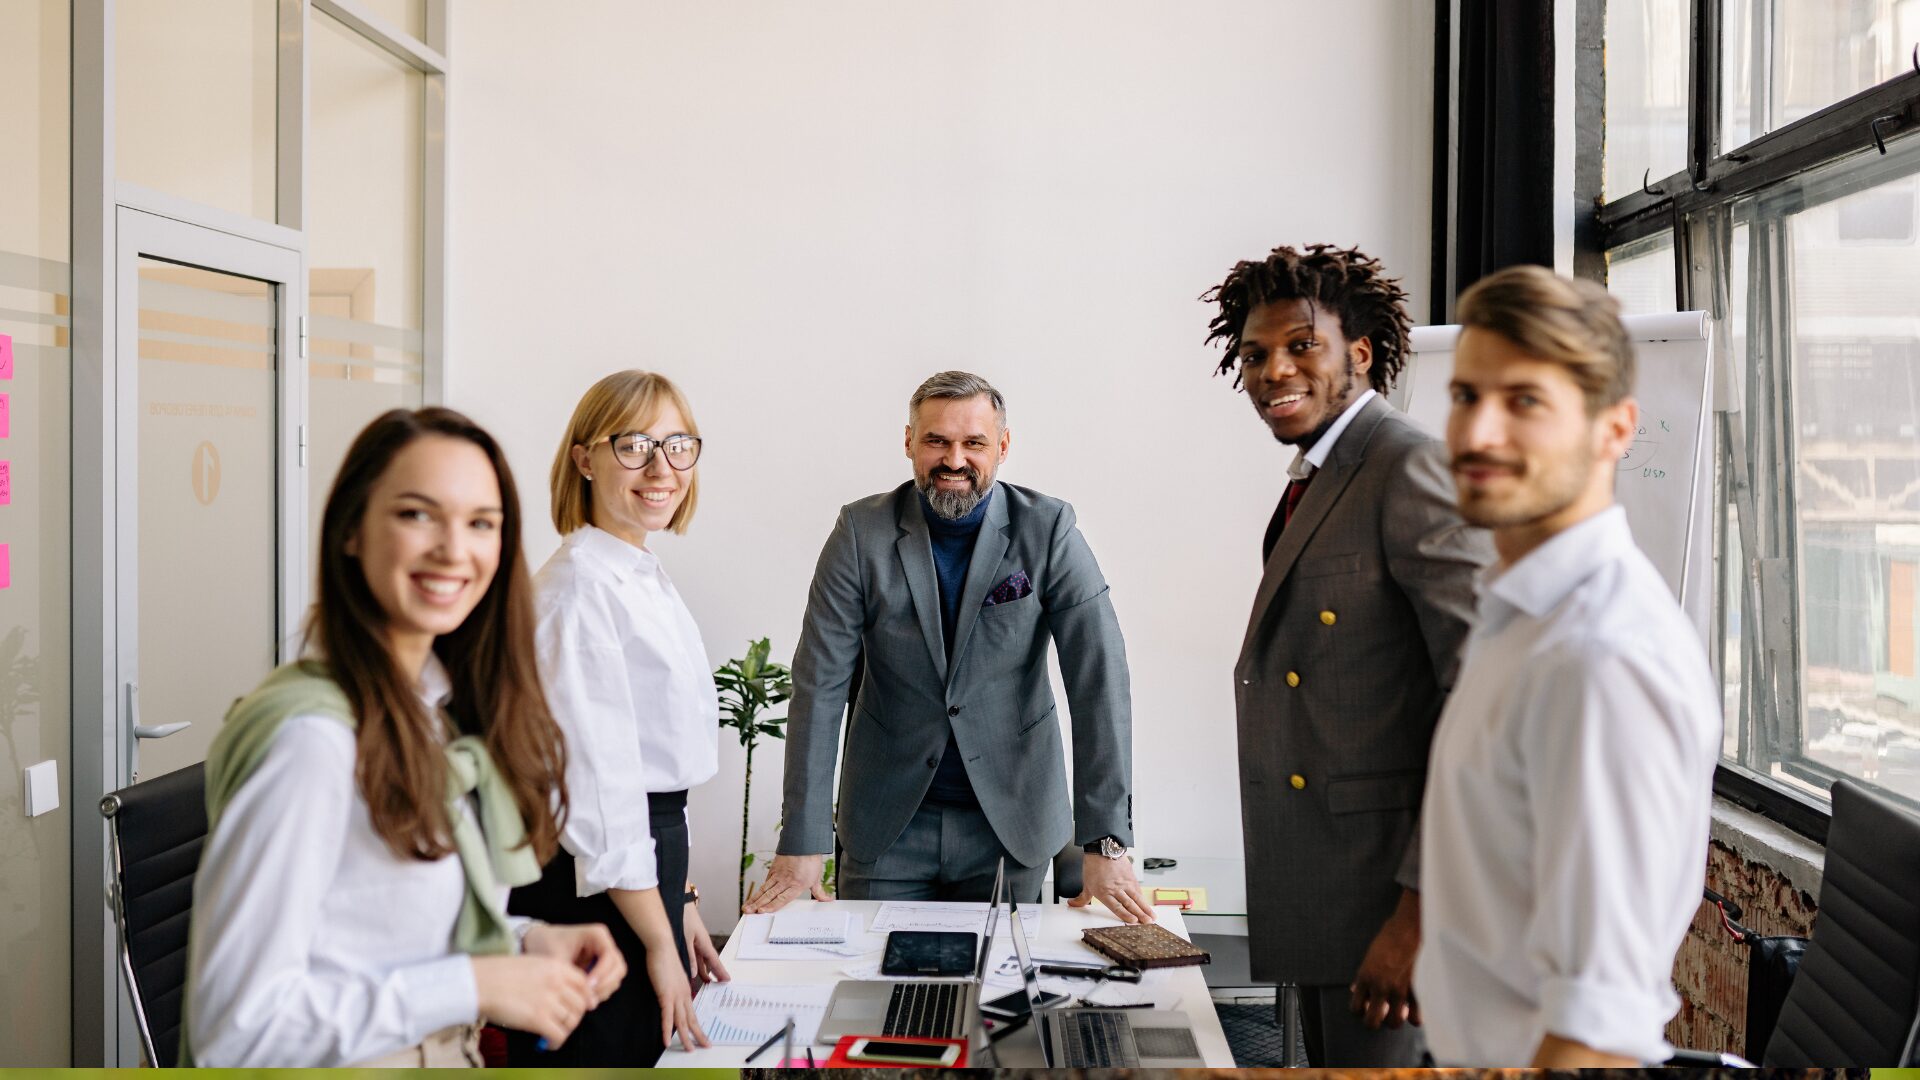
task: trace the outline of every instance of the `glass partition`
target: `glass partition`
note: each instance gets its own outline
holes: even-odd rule
[[[276,211],[276,101],[278,45],[276,0],[118,0],[113,7],[115,26],[115,148],[118,179],[235,213],[272,222]]]
[[[95,813],[71,800],[71,581],[69,161],[70,0],[8,0],[0,8],[0,265],[0,353],[11,353],[10,368],[0,355],[0,462],[4,462],[6,495],[0,502],[0,967],[0,1060],[11,1066],[64,1067],[71,1062],[71,844],[74,815]],[[29,818],[23,805],[25,768],[49,760],[57,766],[61,807]]]
[[[329,17],[316,13],[310,24],[311,159],[308,206],[310,343],[309,348],[310,531],[317,536],[324,504],[340,462],[353,437],[375,416],[393,407],[416,407],[422,403],[423,250],[424,76]]]

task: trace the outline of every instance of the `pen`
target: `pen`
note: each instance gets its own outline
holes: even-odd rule
[[[746,1057],[745,1061],[750,1063],[780,1040],[786,1033],[784,1027],[781,1031],[777,1031]]]
[[[1097,1009],[1151,1009],[1155,1007],[1152,1002],[1143,1002],[1116,1004],[1108,1004],[1088,1002],[1083,1000],[1079,1007]]]
[[[805,1049],[806,1060],[808,1068],[811,1069],[815,1067],[815,1061],[810,1046]]]

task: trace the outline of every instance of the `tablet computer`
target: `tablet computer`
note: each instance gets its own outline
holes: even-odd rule
[[[889,933],[880,974],[891,976],[956,977],[974,974],[978,935],[969,932],[896,930]]]

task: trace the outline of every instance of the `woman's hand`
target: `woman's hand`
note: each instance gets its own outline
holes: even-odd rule
[[[693,990],[682,958],[672,946],[662,949],[649,949],[647,953],[648,974],[659,1000],[663,1043],[671,1047],[676,1031],[680,1036],[682,1048],[688,1050],[711,1045],[695,1016],[693,1004]]]
[[[589,986],[595,1005],[611,996],[626,976],[627,968],[625,958],[606,926],[600,924],[560,925],[537,923],[527,930],[522,943],[526,955],[546,956],[566,961],[588,975]]]
[[[552,1049],[563,1045],[585,1013],[597,1004],[585,972],[562,959],[524,954],[507,956],[472,956],[471,961],[481,1014],[487,1020],[543,1037]]]
[[[720,960],[719,952],[715,947],[696,905],[689,904],[683,908],[683,928],[688,950],[688,968],[693,974],[693,988],[696,995],[702,986],[709,982],[728,981],[730,977]]]

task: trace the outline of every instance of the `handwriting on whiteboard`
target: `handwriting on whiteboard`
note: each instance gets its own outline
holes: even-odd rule
[[[1654,464],[1666,436],[1672,433],[1671,423],[1664,419],[1643,417],[1635,432],[1634,437],[1620,459],[1617,468],[1620,472],[1629,473],[1638,472],[1641,478],[1650,480],[1663,479],[1668,475],[1665,469]]]

